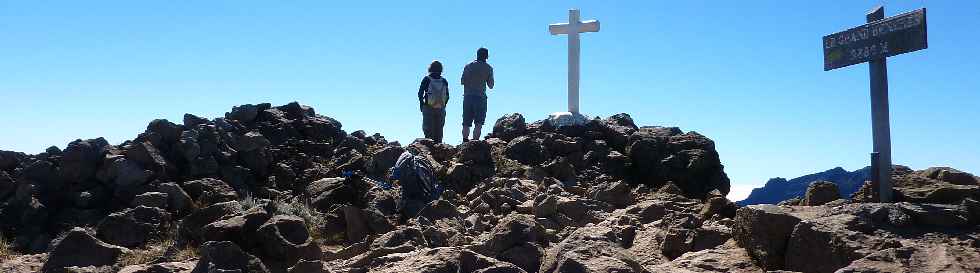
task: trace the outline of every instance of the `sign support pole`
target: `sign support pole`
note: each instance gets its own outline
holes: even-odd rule
[[[872,119],[873,148],[873,152],[878,154],[878,160],[872,160],[872,174],[877,174],[877,177],[872,177],[872,184],[877,180],[879,195],[879,202],[892,202],[891,161],[891,153],[889,115],[887,69],[886,58],[882,57],[869,61],[870,81],[870,91]],[[884,6],[879,6],[866,15],[867,22],[869,23],[884,19]]]

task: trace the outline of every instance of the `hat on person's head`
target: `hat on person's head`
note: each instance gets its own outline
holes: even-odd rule
[[[428,72],[431,73],[442,73],[443,71],[443,65],[438,60],[434,60],[429,66],[428,68]]]
[[[477,60],[484,61],[486,61],[488,58],[489,53],[487,48],[482,47],[477,50]]]

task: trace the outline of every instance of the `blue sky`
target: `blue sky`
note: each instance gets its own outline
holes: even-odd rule
[[[282,104],[297,100],[343,122],[348,131],[363,129],[406,143],[421,135],[420,116],[414,96],[428,63],[435,58],[443,62],[452,84],[480,46],[489,47],[498,87],[490,93],[488,123],[508,112],[520,112],[533,121],[565,109],[566,39],[548,34],[546,25],[566,21],[568,8],[581,8],[583,19],[600,19],[602,31],[582,35],[582,112],[596,117],[629,112],[639,125],[662,125],[697,131],[714,139],[738,199],[773,176],[794,177],[839,166],[852,170],[867,165],[871,144],[867,64],[822,72],[821,36],[863,24],[865,11],[884,2],[887,16],[922,7],[928,8],[929,49],[888,59],[894,162],[918,169],[945,164],[975,173],[980,172],[980,93],[980,59],[976,54],[980,25],[980,2],[968,1],[499,1],[378,2],[372,1],[195,1],[1,1],[0,8],[0,120],[0,149],[36,153],[51,145],[62,147],[72,139],[104,136],[113,144],[137,136],[151,119],[164,118],[179,122],[184,112],[216,118],[236,104],[266,102]],[[445,129],[448,142],[459,142],[461,87],[454,84]]]

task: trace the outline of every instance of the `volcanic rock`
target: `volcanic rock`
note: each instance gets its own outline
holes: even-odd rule
[[[242,212],[242,206],[236,201],[230,201],[214,204],[209,206],[195,211],[188,215],[180,222],[179,231],[182,237],[198,243],[203,242],[203,228],[207,225],[228,216]]]
[[[511,113],[500,118],[495,122],[492,133],[487,137],[492,138],[499,138],[505,141],[509,141],[525,134],[527,130],[527,126],[524,117],[519,113]]]
[[[814,206],[821,205],[839,199],[840,195],[836,184],[825,181],[818,181],[810,184],[807,189],[801,204],[807,206]]]
[[[96,236],[109,243],[130,248],[140,246],[144,244],[148,241],[155,238],[162,238],[162,235],[170,224],[171,217],[169,213],[160,208],[154,207],[139,206],[119,212],[113,213],[103,219],[98,225]]]
[[[620,240],[612,229],[601,227],[584,227],[576,230],[554,247],[549,249],[541,265],[541,272],[647,272],[634,256],[624,249]]]
[[[48,257],[41,270],[43,272],[60,272],[64,267],[77,266],[102,266],[115,264],[121,255],[129,251],[125,248],[108,244],[97,239],[81,228],[74,228],[61,238],[52,244],[52,248]]]
[[[761,266],[768,270],[782,269],[786,259],[785,254],[787,243],[797,223],[801,221],[798,217],[792,215],[790,209],[771,205],[752,205],[738,209],[735,216],[734,237],[739,246],[746,249],[751,257]]]
[[[238,195],[233,188],[223,181],[221,180],[210,178],[201,179],[185,182],[183,188],[192,199],[204,204],[212,204],[236,200],[238,199]]]
[[[199,249],[200,259],[191,273],[228,272],[242,272],[267,273],[271,271],[256,257],[244,251],[237,245],[231,242],[225,241],[210,241],[203,244]]]
[[[388,272],[392,273],[401,272],[419,272],[424,273],[447,272],[524,272],[524,271],[509,263],[504,262],[469,251],[458,248],[450,247],[444,247],[425,250],[421,250],[409,253],[402,253],[390,255],[378,261],[379,265],[372,266],[370,272]]]
[[[168,201],[168,196],[166,193],[158,192],[149,192],[137,195],[133,199],[132,205],[135,207],[143,206],[156,208],[167,209]]]
[[[174,183],[162,183],[158,185],[160,192],[166,194],[167,198],[167,206],[168,210],[182,216],[182,212],[190,211],[193,201],[189,194],[184,191],[181,187]]]
[[[257,243],[262,251],[262,256],[268,257],[267,262],[276,261],[269,266],[276,265],[281,262],[285,268],[291,267],[297,263],[300,259],[313,260],[318,260],[322,257],[320,250],[310,237],[304,219],[293,216],[277,215],[268,220],[266,223],[260,226],[257,232]]]

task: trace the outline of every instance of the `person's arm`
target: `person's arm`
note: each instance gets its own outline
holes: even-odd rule
[[[421,82],[420,87],[418,91],[418,98],[420,105],[420,112],[425,103],[424,100],[424,93],[427,88],[428,88],[429,81],[428,77],[424,77]]]
[[[494,87],[494,82],[493,69],[494,68],[490,67],[488,81],[487,79],[487,84],[490,89],[493,89]]]
[[[445,84],[446,88],[446,99],[445,104],[448,105],[450,95],[449,88],[448,80],[444,77],[442,78]]]
[[[464,68],[460,81],[461,85],[465,85],[465,80],[469,72],[470,66],[471,65],[465,65]]]

